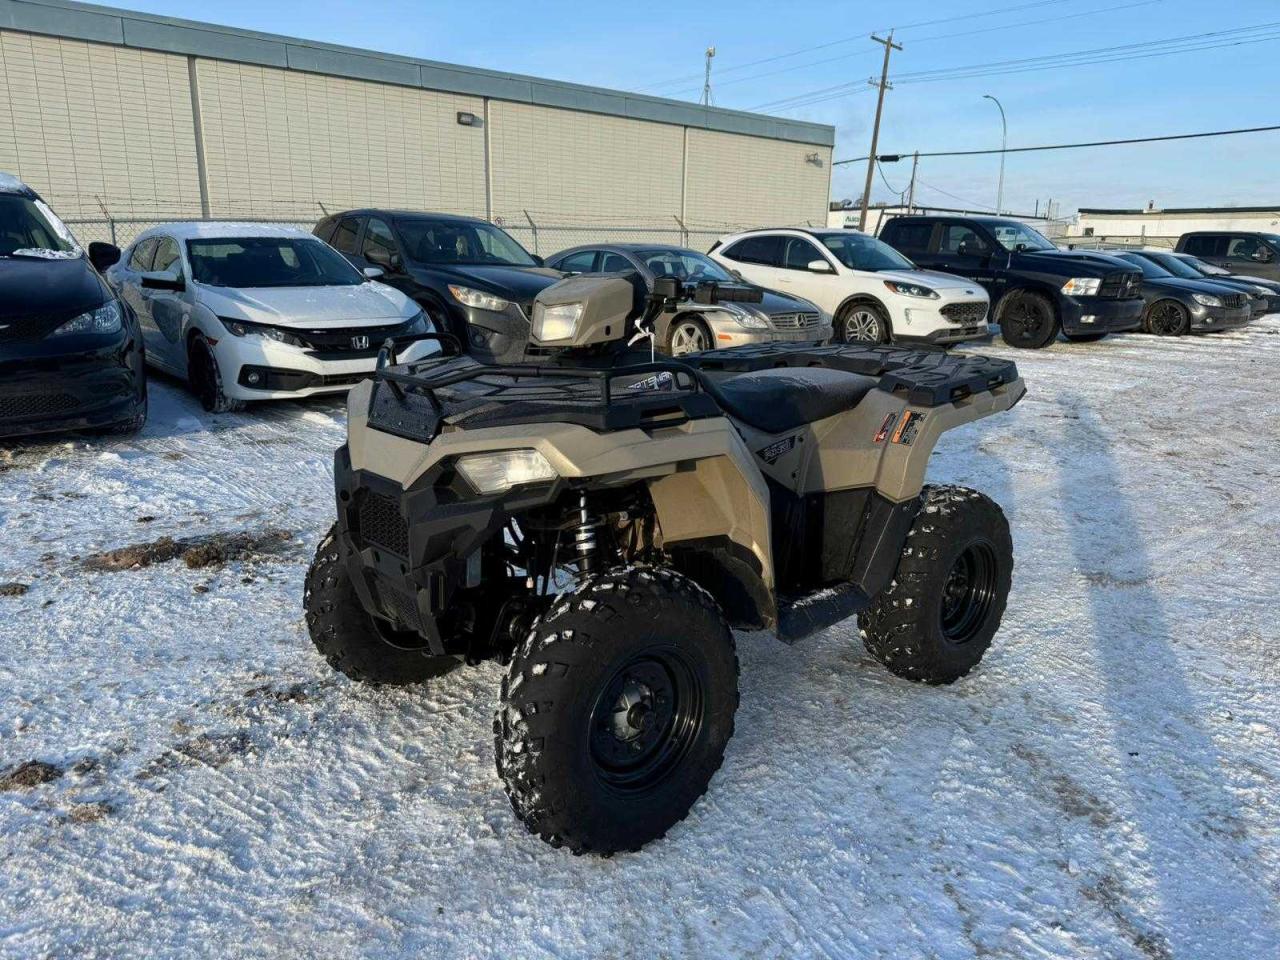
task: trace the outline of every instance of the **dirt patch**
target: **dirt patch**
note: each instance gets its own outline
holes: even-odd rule
[[[76,803],[61,819],[63,823],[82,824],[97,822],[114,812],[114,808],[106,802]]]
[[[30,590],[30,585],[18,582],[10,582],[6,583],[0,583],[0,597],[19,597],[25,595]]]
[[[1145,956],[1153,960],[1172,960],[1173,953],[1166,939],[1161,933],[1145,930],[1132,915],[1133,907],[1120,881],[1112,875],[1103,875],[1095,885],[1082,888],[1081,892],[1085,898],[1097,904],[1112,920],[1123,935]]]
[[[18,789],[27,789],[59,779],[65,774],[63,768],[38,760],[30,760],[0,772],[0,791],[8,791]]]
[[[163,537],[151,542],[131,545],[87,556],[82,564],[85,569],[95,572],[114,572],[137,569],[181,559],[188,568],[196,569],[219,565],[232,561],[257,559],[280,554],[294,537],[291,531],[270,528],[257,532],[222,532],[197,537],[179,538]]]
[[[220,767],[235,756],[242,755],[248,751],[250,744],[247,734],[240,732],[227,734],[201,734],[174,747],[152,761],[136,776],[140,780],[146,780],[166,771],[186,765],[192,762],[214,768]]]
[[[1048,758],[1019,742],[1012,747],[1012,752],[1026,763],[1037,775],[1030,784],[1032,790],[1050,801],[1064,813],[1073,817],[1087,819],[1093,826],[1101,829],[1112,825],[1116,819],[1115,812],[1109,804],[1069,776],[1054,769]]]

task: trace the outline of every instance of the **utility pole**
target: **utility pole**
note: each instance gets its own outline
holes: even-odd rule
[[[878,145],[878,138],[885,92],[890,87],[887,80],[891,50],[903,50],[902,45],[894,43],[891,30],[888,39],[882,39],[872,34],[872,40],[883,45],[885,49],[881,77],[878,85],[879,89],[872,139],[860,214],[859,229],[865,231],[868,212],[869,198],[876,161],[876,153]],[[867,82],[875,87],[876,82],[872,79]]]
[[[908,190],[907,207],[908,213],[912,213],[914,206],[914,196],[916,180],[916,174],[918,166],[919,153],[917,150],[913,155],[913,164],[911,178]]]
[[[702,104],[709,107],[712,103],[711,83],[710,76],[711,78],[712,61],[716,54],[716,48],[710,45],[705,52],[705,74],[704,87],[702,97]]]

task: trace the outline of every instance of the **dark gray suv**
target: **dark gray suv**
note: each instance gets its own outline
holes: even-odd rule
[[[1280,235],[1273,233],[1241,231],[1198,231],[1183,234],[1178,241],[1175,251],[1193,255],[1206,262],[1228,270],[1233,274],[1253,276],[1280,282]]]

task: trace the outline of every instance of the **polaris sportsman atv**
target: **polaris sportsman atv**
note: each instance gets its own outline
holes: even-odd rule
[[[490,367],[456,355],[396,366],[390,341],[377,374],[350,393],[348,442],[335,455],[338,522],[321,543],[307,578],[305,608],[312,641],[333,667],[358,680],[405,685],[437,677],[465,661],[496,659],[507,667],[494,724],[497,769],[518,817],[545,841],[578,853],[635,850],[684,818],[721,763],[739,701],[733,629],[771,630],[788,643],[856,614],[867,650],[899,677],[930,684],[951,683],[978,664],[999,625],[1010,585],[1012,550],[1008,522],[995,502],[971,489],[923,486],[927,461],[941,432],[1012,407],[1026,391],[1012,361],[870,346],[750,346],[655,362],[618,361],[618,346],[683,300],[717,301],[759,294],[712,284],[691,287],[663,279],[647,297],[623,277],[574,277],[539,293],[530,330],[541,363]]]

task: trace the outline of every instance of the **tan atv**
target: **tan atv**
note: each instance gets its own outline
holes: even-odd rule
[[[771,630],[788,643],[857,614],[866,648],[896,675],[924,683],[951,683],[978,664],[999,625],[1010,585],[1012,550],[1007,519],[991,499],[960,487],[923,487],[927,461],[941,432],[1012,407],[1026,391],[1012,361],[881,347],[761,345],[642,364],[618,365],[615,348],[660,313],[690,299],[708,302],[756,295],[739,289],[661,281],[646,301],[626,279],[578,276],[539,293],[530,326],[534,350],[554,361],[536,366],[486,366],[461,356],[385,367],[349,395],[349,441],[335,456],[338,522],[320,546],[307,579],[305,606],[311,637],[331,665],[355,680],[412,684],[444,673],[462,662],[494,658],[508,666],[494,723],[497,767],[518,818],[551,845],[603,854],[637,849],[684,818],[720,766],[739,703],[733,629]]]

